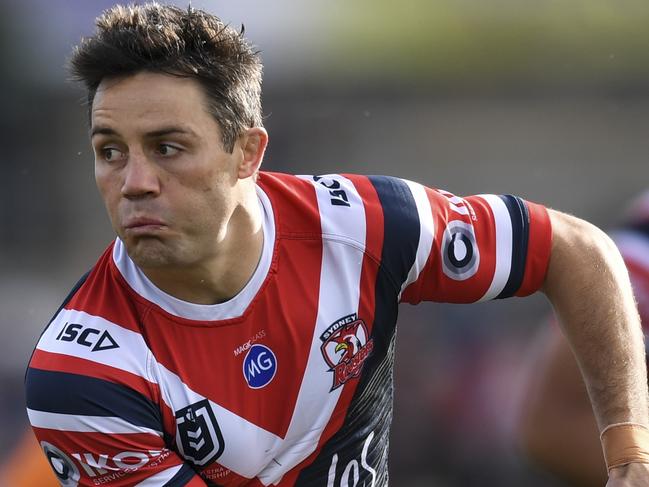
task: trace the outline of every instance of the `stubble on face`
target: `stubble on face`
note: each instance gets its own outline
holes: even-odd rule
[[[199,265],[203,261],[217,257],[218,244],[227,238],[228,230],[228,218],[234,211],[234,204],[230,198],[226,198],[204,181],[205,186],[202,190],[206,199],[197,202],[192,207],[191,211],[184,212],[185,217],[182,222],[174,222],[174,229],[181,230],[181,235],[172,234],[131,237],[125,235],[121,237],[126,247],[130,258],[142,269],[160,270],[169,269],[181,269]]]
[[[196,265],[213,258],[227,232],[228,221],[236,206],[236,161],[232,154],[223,151],[218,125],[206,110],[202,92],[195,82],[163,75],[146,73],[100,87],[93,108],[93,125],[107,126],[119,135],[107,138],[105,145],[117,144],[130,152],[131,166],[139,163],[142,171],[150,171],[149,177],[155,179],[155,184],[149,183],[152,190],[147,192],[145,183],[136,181],[128,192],[124,191],[126,172],[116,171],[100,160],[96,160],[96,179],[114,228],[125,245],[130,258],[142,269],[170,269]],[[163,226],[134,231],[128,227],[128,220],[142,216],[162,220]],[[158,139],[149,140],[147,135],[166,127],[185,127],[192,133],[192,137],[174,134]],[[156,156],[156,145],[173,144],[180,149],[174,159]],[[93,141],[96,154],[103,148],[104,140]]]

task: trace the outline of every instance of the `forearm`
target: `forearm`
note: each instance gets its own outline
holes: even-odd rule
[[[605,234],[588,223],[566,215],[551,211],[554,234],[553,248],[544,290],[560,319],[564,332],[576,357],[587,387],[600,432],[609,424],[625,422],[649,423],[646,371],[642,331],[626,269],[617,248]]]

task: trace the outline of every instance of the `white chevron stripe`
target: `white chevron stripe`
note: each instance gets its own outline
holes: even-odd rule
[[[225,443],[225,447],[222,454],[218,459],[219,464],[246,478],[252,478],[266,465],[272,460],[271,455],[282,441],[278,436],[250,422],[229,410],[210,400],[209,403],[222,433]],[[153,365],[164,401],[169,404],[173,411],[177,411],[190,405],[206,399],[183,383],[179,377],[159,363]],[[237,445],[254,445],[254,448],[249,448],[243,456],[241,449],[229,447],[228,439],[235,439]],[[208,429],[213,426],[208,424]],[[213,441],[217,439],[212,436]]]
[[[114,417],[71,415],[33,410],[28,408],[27,411],[30,422],[33,427],[63,431],[86,432],[93,432],[107,434],[139,434],[144,433],[153,434],[161,437],[163,432],[132,424],[120,418]]]
[[[341,317],[358,311],[360,296],[360,283],[366,235],[366,223],[363,203],[352,182],[339,175],[322,176],[327,184],[332,179],[339,182],[348,199],[350,207],[331,204],[330,189],[308,177],[302,178],[312,182],[316,190],[323,234],[323,246],[318,315],[307,365],[291,422],[285,440],[285,447],[269,466],[257,476],[265,485],[276,484],[283,475],[313,452],[336,406],[343,387],[330,391],[334,379],[322,355],[320,335],[333,323]]]
[[[135,485],[135,487],[157,487],[165,485],[179,472],[183,465],[178,465],[162,471],[154,475]]]
[[[44,333],[39,342],[37,348],[46,352],[57,353],[77,357],[119,369],[144,378],[150,382],[155,382],[154,378],[150,377],[145,368],[146,358],[151,356],[151,352],[143,338],[140,334],[113,323],[101,317],[92,315],[82,311],[67,309],[63,309],[52,322]],[[93,351],[91,347],[80,345],[76,340],[78,336],[72,341],[66,341],[58,337],[69,324],[79,324],[83,327],[77,329],[78,333],[88,328],[99,330],[99,334],[90,335],[91,339],[96,340],[105,330],[120,347],[102,351]]]
[[[489,288],[482,298],[478,301],[487,301],[495,298],[501,293],[505,286],[509,277],[511,271],[512,245],[513,236],[511,218],[508,210],[501,198],[495,195],[480,195],[490,206],[494,215],[496,238],[496,261],[493,279]]]

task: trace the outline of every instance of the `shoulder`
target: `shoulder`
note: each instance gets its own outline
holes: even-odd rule
[[[258,185],[268,195],[283,230],[300,231],[297,222],[311,221],[320,222],[322,227],[330,234],[344,232],[344,228],[352,225],[345,225],[343,220],[351,220],[356,224],[381,224],[387,222],[397,228],[406,227],[419,219],[419,211],[424,205],[430,208],[425,186],[392,176],[370,176],[350,174],[302,175],[298,176],[285,174],[264,172],[260,174]]]

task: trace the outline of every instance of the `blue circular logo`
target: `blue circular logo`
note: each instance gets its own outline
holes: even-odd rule
[[[277,366],[277,360],[273,352],[267,346],[256,344],[251,347],[243,361],[243,375],[250,388],[257,389],[262,388],[270,383],[276,374]]]

